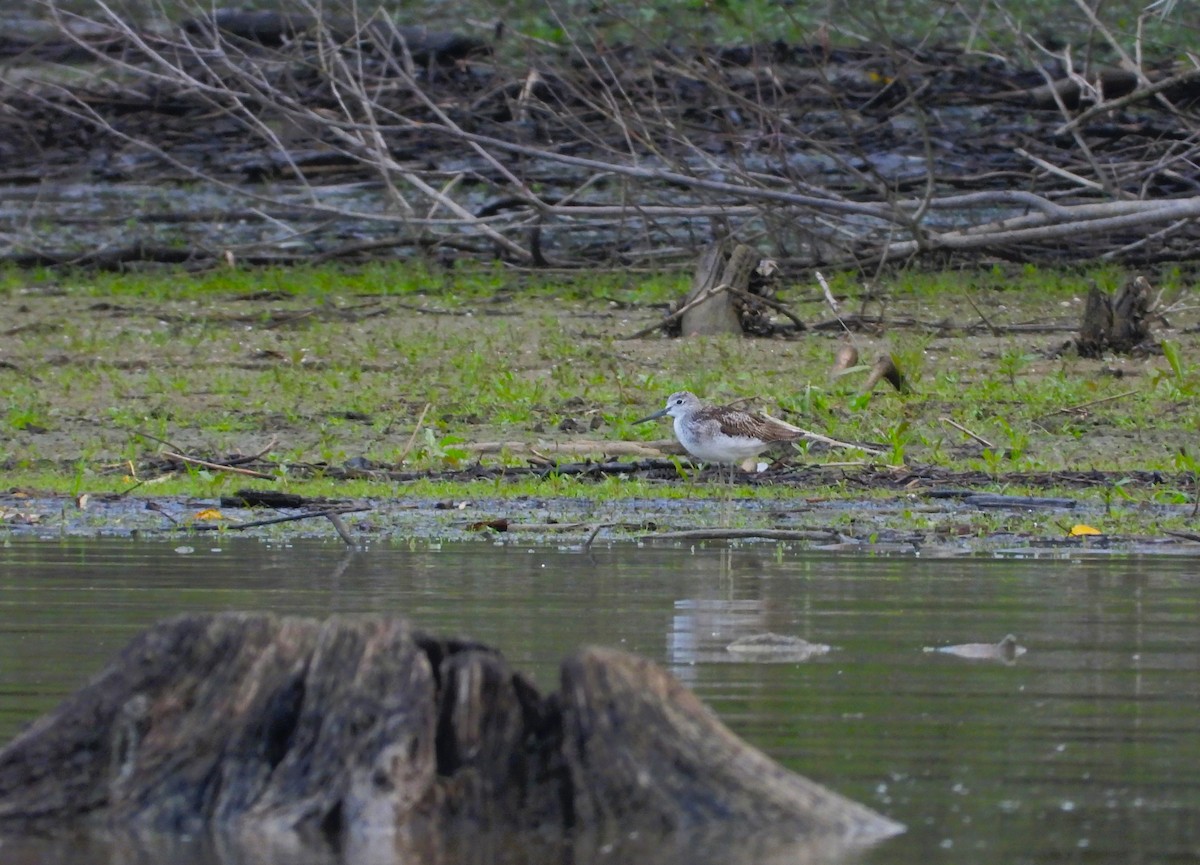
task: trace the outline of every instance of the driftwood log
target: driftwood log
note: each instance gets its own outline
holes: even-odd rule
[[[1077,345],[1081,357],[1096,358],[1109,351],[1127,355],[1150,338],[1149,312],[1152,289],[1146,277],[1138,276],[1113,295],[1109,295],[1096,286],[1092,287],[1087,299]]]
[[[697,698],[665,671],[646,660],[608,649],[586,648],[562,663],[560,692],[544,697],[494,650],[470,641],[433,638],[397,618],[307,619],[234,613],[169,619],[139,636],[91,682],[0,750],[0,835],[82,828],[107,832],[212,834],[293,849],[299,844],[372,855],[369,861],[398,861],[482,829],[550,831],[554,837],[652,836],[684,829],[690,835],[716,826],[721,835],[843,847],[869,843],[899,832],[903,827],[781,767],[733,736]]]

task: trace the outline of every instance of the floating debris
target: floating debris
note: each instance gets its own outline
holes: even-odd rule
[[[973,660],[997,660],[1007,664],[1013,664],[1017,658],[1026,653],[1027,649],[1019,644],[1015,635],[1009,634],[997,643],[971,643],[939,647],[925,647],[924,652],[934,652],[953,655],[961,658]]]
[[[788,662],[803,661],[828,653],[832,648],[828,645],[810,642],[801,638],[767,632],[740,638],[726,646],[727,651],[753,660],[771,662]]]

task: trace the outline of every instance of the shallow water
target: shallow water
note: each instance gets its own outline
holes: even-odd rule
[[[157,619],[180,612],[241,609],[317,615],[368,612],[406,615],[429,631],[466,634],[495,644],[548,690],[555,686],[557,660],[583,642],[617,646],[657,659],[694,688],[733,730],[788,766],[909,825],[909,832],[867,853],[866,862],[893,863],[1194,862],[1200,851],[1200,561],[1148,557],[924,559],[821,555],[768,545],[721,548],[615,546],[587,553],[512,545],[382,546],[352,553],[331,544],[268,545],[254,540],[221,538],[165,544],[119,540],[11,540],[0,547],[0,737],[5,739],[79,685],[136,632]],[[834,648],[803,663],[762,663],[724,650],[734,639],[766,631],[799,636]],[[995,641],[1012,632],[1029,651],[1011,664],[923,651],[926,647]]]

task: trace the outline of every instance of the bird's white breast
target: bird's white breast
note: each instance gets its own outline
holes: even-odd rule
[[[730,436],[721,431],[720,423],[713,421],[690,422],[690,418],[674,418],[674,428],[677,438],[690,455],[703,462],[738,463],[763,451],[768,445],[759,439],[743,436]]]

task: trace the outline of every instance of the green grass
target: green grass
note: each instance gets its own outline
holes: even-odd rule
[[[660,405],[667,392],[687,388],[716,403],[754,395],[768,411],[836,439],[880,445],[883,456],[808,448],[801,462],[867,462],[983,472],[997,491],[1012,491],[1020,473],[1099,470],[1108,472],[1159,471],[1179,481],[1154,487],[1066,493],[1098,503],[1185,503],[1193,493],[1194,457],[1186,451],[1200,425],[1200,347],[1194,310],[1170,317],[1164,357],[1090,361],[1056,350],[1071,334],[938,330],[938,322],[976,323],[982,314],[997,329],[1026,322],[1077,324],[1089,285],[1115,286],[1130,275],[1113,268],[1049,271],[1031,267],[890,275],[867,291],[848,273],[831,278],[844,310],[885,316],[879,332],[854,335],[865,365],[881,352],[893,356],[915,389],[899,395],[885,385],[863,394],[861,374],[830,380],[827,374],[840,334],[813,330],[796,340],[619,338],[662,316],[661,304],[684,291],[687,276],[630,274],[528,275],[491,267],[445,271],[400,263],[359,269],[229,270],[200,275],[165,272],[121,276],[9,271],[0,273],[0,314],[9,325],[0,377],[9,405],[0,419],[0,454],[9,484],[72,493],[126,490],[129,463],[146,482],[152,456],[168,447],[209,460],[270,447],[279,476],[266,484],[310,495],[352,497],[435,496],[551,496],[611,499],[719,497],[730,494],[717,483],[592,482],[566,476],[466,484],[333,481],[310,467],[362,458],[408,470],[462,468],[477,460],[470,443],[643,440],[670,437],[669,424],[631,424]],[[248,484],[244,479],[196,469],[140,490],[138,494],[214,496]],[[853,484],[818,489],[736,487],[737,499],[802,503],[806,497],[855,499],[874,494]],[[780,297],[808,322],[831,319],[818,290],[801,284],[781,287]],[[1169,299],[1194,291],[1192,276],[1173,268],[1149,276]],[[525,453],[481,457],[488,464],[524,465]],[[981,447],[947,421],[953,420],[989,443]],[[567,419],[586,431],[559,432]]]
[[[420,21],[413,21],[411,6],[392,0],[358,6],[364,10],[383,9],[403,24],[419,23],[489,37],[493,22],[505,21],[507,33],[498,48],[522,59],[527,52],[526,38],[551,46],[636,44],[640,45],[741,44],[784,42],[807,44],[820,39],[836,45],[862,43],[955,44],[986,52],[1010,52],[1024,33],[1059,49],[1069,43],[1074,57],[1083,58],[1105,45],[1078,5],[1070,0],[968,0],[934,3],[917,0],[872,0],[855,4],[766,0],[656,0],[636,3],[625,0],[562,0],[552,3],[470,0],[451,0],[421,10]],[[1198,49],[1198,32],[1188,3],[1180,2],[1170,18],[1145,13],[1146,0],[1115,0],[1103,3],[1089,2],[1102,22],[1131,54],[1140,29],[1144,53],[1151,57],[1176,56]],[[206,6],[182,0],[148,3],[143,0],[118,0],[109,4],[123,19],[143,22],[158,18],[180,21]],[[99,17],[93,0],[59,0],[55,5],[88,17]],[[42,0],[9,0],[10,14],[21,12],[36,17],[44,14]],[[279,9],[277,3],[260,0],[239,6]]]

